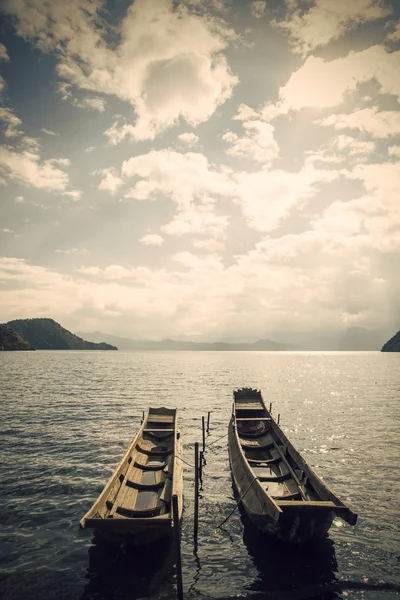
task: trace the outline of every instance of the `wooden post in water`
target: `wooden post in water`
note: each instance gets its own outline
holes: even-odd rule
[[[209,433],[210,425],[210,419],[211,411],[208,411],[207,424],[207,433]]]
[[[203,451],[200,451],[199,462],[199,480],[202,488],[203,481],[202,476],[202,471],[203,465],[204,455]]]
[[[272,402],[270,402],[269,411],[271,414],[272,410]]]
[[[198,521],[199,499],[199,445],[197,441],[195,444],[195,450],[194,463],[195,467],[194,498],[194,541],[195,551],[197,551],[198,526]]]
[[[277,423],[279,426],[280,420],[280,413],[278,413]]]
[[[206,417],[202,416],[202,438],[203,452],[205,452],[205,418]]]
[[[178,600],[183,600],[183,586],[182,573],[181,550],[181,544],[180,525],[179,518],[178,497],[175,493],[172,497],[173,520],[174,532],[174,536],[176,556],[176,563],[177,585],[177,594]]]

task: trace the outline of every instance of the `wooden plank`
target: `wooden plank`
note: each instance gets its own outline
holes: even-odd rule
[[[172,520],[168,515],[164,515],[153,517],[140,517],[133,519],[127,519],[121,516],[121,517],[116,516],[111,519],[91,518],[87,520],[86,526],[98,529],[121,530],[125,530],[129,531],[129,529],[134,530],[140,528],[167,528],[172,526]]]
[[[245,418],[236,418],[236,421],[258,421],[272,421],[272,419],[268,417],[247,417]]]
[[[321,501],[299,500],[277,500],[278,505],[283,508],[284,507],[311,507],[332,508],[340,508],[334,502],[330,501]]]

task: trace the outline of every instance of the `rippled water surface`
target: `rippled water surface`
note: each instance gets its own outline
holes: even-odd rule
[[[107,481],[140,424],[142,412],[150,406],[178,407],[184,445],[185,507],[182,536],[182,555],[185,599],[238,597],[291,600],[357,598],[369,600],[394,598],[400,594],[400,539],[399,430],[400,354],[362,353],[313,353],[171,352],[157,353],[40,351],[31,353],[0,353],[0,392],[1,396],[0,463],[0,597],[9,600],[35,599],[134,600],[138,598],[164,599],[175,597],[175,571],[171,545],[124,555],[95,538],[90,530],[81,531],[77,525]],[[260,388],[267,403],[273,401],[273,413],[280,413],[282,428],[309,463],[339,495],[351,503],[360,516],[355,528],[335,521],[327,540],[318,546],[295,549],[279,546],[257,535],[237,509],[221,529],[217,527],[234,508],[227,449],[226,435],[234,388],[246,385]],[[198,552],[193,552],[193,444],[201,439],[201,416],[212,410],[200,511]]]

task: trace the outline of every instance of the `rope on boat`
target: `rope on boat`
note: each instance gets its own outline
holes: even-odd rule
[[[207,446],[211,446],[211,445],[225,437],[227,437],[228,433],[227,433],[222,436],[207,444]]]
[[[196,466],[192,465],[186,461],[181,457],[179,456],[177,456],[175,457],[179,459],[188,466],[194,469],[195,467]]]
[[[222,527],[228,520],[232,515],[238,507],[240,503],[248,492],[254,483],[254,482],[258,480],[258,477],[254,477],[247,489],[245,491],[239,498],[234,508],[229,514],[217,527],[218,528]]]

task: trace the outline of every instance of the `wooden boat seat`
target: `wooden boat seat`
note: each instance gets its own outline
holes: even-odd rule
[[[154,471],[163,470],[167,467],[167,463],[166,461],[160,462],[162,461],[158,461],[157,464],[153,464],[153,465],[148,463],[146,464],[142,464],[138,462],[135,462],[134,465],[135,467],[140,469],[144,471]]]
[[[280,456],[279,456],[269,459],[247,459],[247,462],[253,467],[260,466],[260,467],[272,464],[274,464],[282,460]]]
[[[262,483],[269,482],[282,482],[290,478],[291,478],[291,476],[289,472],[286,473],[281,475],[271,476],[259,476],[258,478]]]
[[[272,440],[271,442],[267,442],[266,444],[255,444],[241,443],[241,445],[242,449],[247,450],[259,451],[263,450],[267,450],[275,446],[275,444]],[[264,434],[265,436],[265,431]]]
[[[145,517],[152,517],[160,515],[162,506],[157,506],[153,508],[141,510],[130,509],[120,506],[116,509],[115,513],[124,517],[130,518]]]
[[[137,450],[142,453],[150,456],[154,455],[159,456],[165,456],[173,452],[173,448],[169,448],[164,450],[159,449],[158,450],[156,446],[151,449],[147,449],[143,448],[138,444],[137,446]]]
[[[124,483],[129,487],[140,490],[157,490],[163,487],[164,485],[164,480],[156,483],[145,484],[136,482],[128,480]]]
[[[154,428],[150,429],[144,429],[143,432],[146,433],[164,433],[168,432],[170,434],[174,432],[175,430],[172,428],[165,429],[163,428]]]
[[[272,497],[280,506],[282,502],[289,501],[294,501],[298,500],[300,501],[301,496],[300,492],[295,492],[295,493],[282,496],[272,496]],[[304,502],[302,499],[300,503]]]

